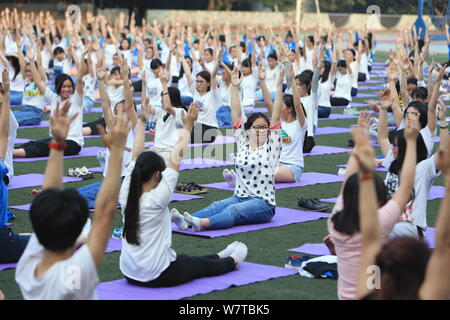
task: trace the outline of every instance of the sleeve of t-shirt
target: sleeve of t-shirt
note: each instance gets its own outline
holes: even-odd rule
[[[48,104],[53,105],[55,101],[56,101],[58,97],[56,93],[55,93],[50,89],[47,87],[44,93],[44,99]]]
[[[88,299],[92,297],[99,281],[97,270],[94,260],[88,246],[84,245],[76,251],[72,257],[65,262],[66,266],[66,273],[67,277],[66,288],[74,291],[74,295],[80,298]],[[69,281],[72,276],[74,278],[73,282]]]
[[[392,229],[399,219],[402,212],[398,204],[395,200],[390,200],[382,207],[378,210],[378,214],[380,227],[380,233],[382,237],[387,237],[390,233]]]
[[[135,161],[131,161],[128,166],[124,171],[123,173],[124,175],[124,179],[121,186],[119,194],[119,202],[121,206],[122,210],[124,210],[126,206],[129,192],[131,177],[131,175],[135,165]]]
[[[392,149],[389,149],[387,152],[385,157],[382,163],[382,165],[383,167],[388,169],[394,160],[393,156],[393,152]]]
[[[171,168],[166,168],[162,174],[162,179],[158,185],[153,191],[154,196],[153,200],[160,208],[164,208],[168,206],[168,205],[172,199],[172,195],[175,189],[179,176],[179,172]]]
[[[428,151],[428,156],[432,156],[431,155],[434,145],[434,135],[430,130],[428,126],[427,126],[421,130],[420,131],[421,134]]]
[[[76,108],[81,109],[82,104],[83,104],[82,100],[82,96],[81,98],[76,90],[72,97],[72,103],[71,108]]]
[[[33,233],[30,238],[24,252],[23,253],[21,257],[21,260],[25,259],[38,253],[44,251],[44,248],[40,243],[35,233]]]
[[[418,184],[422,184],[431,185],[432,181],[441,173],[437,170],[435,163],[435,159],[436,155],[432,155],[431,157],[427,159],[420,162],[416,167],[416,173],[415,184],[420,185]]]
[[[183,116],[186,116],[186,111],[184,109],[180,108],[176,108],[175,111],[175,120],[176,126],[183,126]]]

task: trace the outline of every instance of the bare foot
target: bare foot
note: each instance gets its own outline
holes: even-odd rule
[[[1,290],[0,291],[0,300],[5,300],[5,296]]]
[[[38,195],[42,192],[42,189],[33,189],[31,193],[33,197],[34,197]]]

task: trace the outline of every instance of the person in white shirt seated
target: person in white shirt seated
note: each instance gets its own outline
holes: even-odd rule
[[[347,106],[352,100],[352,93],[351,95],[352,87],[352,70],[349,66],[345,60],[338,60],[336,63],[337,67],[335,91],[331,94],[330,100],[331,106]],[[335,75],[330,72],[330,76],[334,77]]]
[[[141,114],[133,152],[132,163],[121,187],[119,200],[122,208],[122,215],[124,223],[124,230],[122,240],[122,249],[120,257],[120,269],[128,283],[138,286],[149,287],[167,287],[179,285],[201,277],[218,276],[235,270],[246,258],[248,249],[244,243],[234,242],[216,254],[197,257],[178,254],[172,248],[172,223],[173,215],[178,222],[184,220],[175,208],[171,213],[168,207],[177,183],[179,175],[179,167],[183,154],[187,147],[194,124],[198,117],[199,107],[195,104],[191,104],[184,125],[183,133],[174,147],[167,167],[164,159],[156,153],[151,151],[142,152],[144,148],[145,132],[145,109]]]
[[[93,300],[97,298],[95,290],[99,280],[97,271],[102,261],[109,238],[117,203],[120,181],[120,169],[125,141],[129,128],[127,115],[122,114],[114,127],[107,135],[102,129],[102,140],[112,153],[109,164],[111,169],[103,181],[96,203],[94,219],[89,231],[89,210],[86,202],[74,189],[63,189],[62,177],[63,173],[63,150],[65,146],[66,136],[73,118],[66,118],[70,107],[70,103],[66,98],[66,103],[60,108],[59,101],[51,117],[52,127],[52,140],[50,156],[45,173],[44,186],[44,191],[35,197],[29,212],[33,233],[18,263],[15,275],[15,279],[24,298],[28,300]]]
[[[277,86],[279,70],[279,66],[277,54],[274,52],[275,53],[270,53],[267,58],[267,62],[265,65],[266,77],[265,82],[270,94],[271,99],[274,100],[275,98]],[[263,94],[261,89],[256,92],[256,99],[261,100],[263,100]]]

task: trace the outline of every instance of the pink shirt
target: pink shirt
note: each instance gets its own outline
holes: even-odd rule
[[[360,263],[360,259],[362,248],[362,241],[361,234],[348,235],[336,231],[330,216],[327,222],[328,226],[328,231],[332,238],[334,244],[338,262],[337,266],[338,270],[338,298],[341,300],[351,300],[355,298]],[[380,236],[385,240],[394,226],[398,221],[401,214],[401,208],[394,200],[390,200],[382,207],[378,211],[378,215],[380,223]],[[339,197],[332,211],[332,215],[343,209],[343,198]]]

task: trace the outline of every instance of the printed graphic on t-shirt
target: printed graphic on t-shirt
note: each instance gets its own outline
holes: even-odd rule
[[[414,188],[413,188],[410,196],[410,200],[409,201],[405,207],[400,218],[400,221],[407,221],[414,222],[413,212],[414,202],[416,197],[416,193]]]
[[[289,144],[292,142],[292,139],[286,131],[282,130],[282,136],[281,134],[282,143]]]

